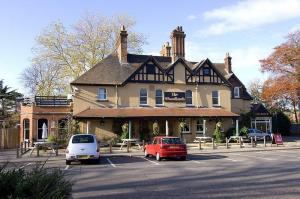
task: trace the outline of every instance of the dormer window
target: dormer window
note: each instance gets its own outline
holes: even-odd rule
[[[192,98],[192,91],[191,90],[187,90],[185,96],[186,94],[186,106],[192,106],[193,105]]]
[[[98,99],[98,100],[103,101],[107,100],[107,90],[104,88],[99,88]]]
[[[238,87],[234,87],[234,98],[240,98],[240,88]]]
[[[203,70],[203,75],[208,76],[210,75],[210,68],[208,67],[204,67]]]
[[[146,67],[146,73],[149,74],[155,74],[155,66],[152,64],[147,64]]]
[[[141,106],[146,105],[148,105],[147,101],[148,93],[147,95],[147,90],[143,88],[143,89],[140,90],[140,104]]]

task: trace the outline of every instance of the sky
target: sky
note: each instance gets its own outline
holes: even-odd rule
[[[23,70],[30,65],[30,61],[33,56],[31,49],[35,46],[35,38],[52,23],[59,20],[66,26],[70,27],[88,13],[110,16],[118,14],[127,14],[136,20],[134,31],[146,34],[148,44],[143,47],[144,54],[158,55],[163,43],[170,40],[170,32],[178,26],[182,26],[186,36],[185,44],[186,54],[186,59],[190,61],[199,61],[208,58],[215,63],[224,62],[225,53],[229,52],[232,58],[232,70],[246,86],[255,79],[265,80],[268,74],[261,74],[259,61],[272,53],[274,47],[284,42],[288,34],[300,28],[300,0],[208,0],[191,0],[187,1],[177,0],[153,0],[149,1],[133,0],[93,0],[17,0],[0,0],[0,80],[4,79],[4,84],[23,93],[27,92],[19,78]]]

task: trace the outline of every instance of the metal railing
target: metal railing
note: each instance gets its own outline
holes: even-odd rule
[[[38,106],[69,106],[70,104],[70,100],[65,96],[35,96],[35,104]]]

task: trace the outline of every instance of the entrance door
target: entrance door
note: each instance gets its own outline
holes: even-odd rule
[[[48,120],[46,119],[39,119],[38,122],[38,127],[37,140],[39,140],[39,141],[43,140],[42,137],[43,127],[42,129],[44,122],[46,125],[48,129]]]

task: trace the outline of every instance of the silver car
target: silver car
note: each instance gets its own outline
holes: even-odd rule
[[[91,134],[76,134],[71,137],[69,141],[68,146],[66,150],[66,165],[70,165],[72,161],[77,161],[90,160],[96,163],[100,162],[100,154],[99,143],[98,143],[95,135]]]

